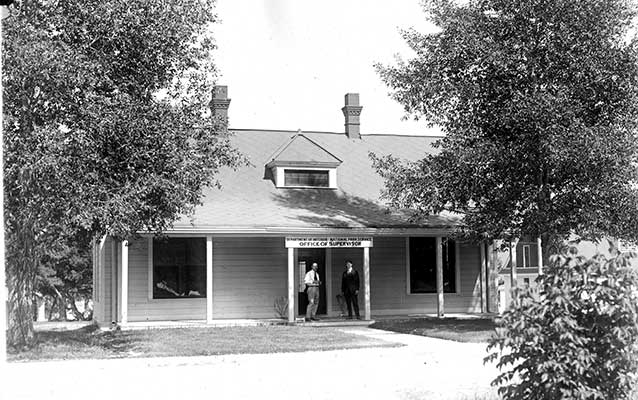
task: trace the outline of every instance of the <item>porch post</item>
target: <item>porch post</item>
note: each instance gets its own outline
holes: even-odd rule
[[[483,313],[487,312],[487,295],[486,297],[487,270],[486,245],[485,241],[481,241],[480,244],[480,281],[481,303],[481,312]]]
[[[497,312],[498,290],[498,275],[496,269],[496,263],[495,256],[496,258],[495,244],[494,240],[489,240],[487,246],[487,281],[486,285],[487,289],[487,312]]]
[[[440,318],[444,317],[444,305],[443,282],[443,257],[442,238],[437,236],[435,241],[436,247],[436,271],[437,293],[437,317]]]
[[[206,322],[209,324],[213,322],[213,238],[211,234],[206,237]]]
[[[540,276],[543,272],[543,257],[542,244],[542,240],[540,236],[538,236],[537,239],[537,248],[538,268],[538,273]]]
[[[516,250],[517,244],[516,240],[515,242],[510,241],[509,252],[510,250],[510,258],[511,276],[510,274],[511,282],[511,289],[514,289],[517,285],[517,259]]]
[[[370,262],[369,247],[363,247],[363,263],[364,285],[364,320],[371,320],[370,292]]]
[[[325,282],[332,282],[332,248],[325,248]],[[333,314],[332,301],[332,284],[326,284],[325,291],[326,289],[326,305],[327,315],[330,316]]]
[[[112,323],[116,323],[118,319],[118,302],[117,304],[118,294],[117,286],[118,278],[117,279],[118,271],[118,264],[117,245],[117,241],[112,237],[111,244],[111,280],[110,284],[111,292],[111,307],[110,314]]]
[[[121,260],[122,266],[121,271],[121,316],[120,320],[122,324],[126,324],[128,319],[128,274],[129,263],[128,256],[128,249],[129,243],[126,239],[121,242]]]
[[[98,258],[97,263],[98,267],[96,272],[96,276],[97,284],[95,283],[93,284],[97,286],[96,291],[97,301],[99,302],[98,313],[99,322],[105,321],[105,301],[106,297],[105,292],[105,277],[106,255],[105,247],[106,243],[107,235],[104,235],[100,240],[98,247]]]
[[[294,248],[290,247],[288,249],[288,323],[295,323],[295,298],[294,275]]]

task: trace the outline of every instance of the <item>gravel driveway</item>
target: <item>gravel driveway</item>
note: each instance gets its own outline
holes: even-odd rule
[[[485,353],[486,344],[460,343],[431,338],[401,334],[362,327],[342,328],[347,332],[369,336],[406,345],[401,347],[291,353],[174,358],[91,360],[15,363],[8,364],[2,374],[1,387],[5,399],[180,399],[334,399],[351,398],[374,399],[488,399],[494,391],[488,384],[497,372],[493,366],[483,366],[482,359]]]

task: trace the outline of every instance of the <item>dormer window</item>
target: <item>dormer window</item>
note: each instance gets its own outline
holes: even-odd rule
[[[329,171],[327,170],[290,169],[284,169],[284,186],[289,187],[330,187],[329,176]]]
[[[299,132],[295,135],[276,152],[266,166],[277,188],[314,188],[337,189],[337,167],[341,164],[340,160],[322,147]]]

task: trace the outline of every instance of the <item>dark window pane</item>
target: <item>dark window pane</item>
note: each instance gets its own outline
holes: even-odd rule
[[[411,293],[436,293],[436,242],[434,237],[412,237],[409,239],[410,257],[410,288]]]
[[[329,187],[329,175],[328,171],[299,170],[292,170],[286,169],[284,173],[285,181],[285,186],[300,186],[323,187]]]
[[[410,262],[410,293],[436,293],[436,239],[433,237],[411,237],[409,240]],[[456,262],[455,241],[444,239],[442,255],[443,259],[443,282],[444,292],[451,293],[456,292]]]
[[[206,296],[206,242],[204,238],[170,238],[166,239],[155,239],[153,243],[153,298],[189,298]]]

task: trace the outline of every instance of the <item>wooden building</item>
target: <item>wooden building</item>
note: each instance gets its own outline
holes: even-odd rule
[[[207,189],[203,203],[194,213],[177,221],[164,239],[142,234],[139,238],[119,242],[107,237],[94,247],[94,318],[101,324],[153,321],[195,320],[211,322],[222,319],[275,319],[274,303],[278,299],[289,303],[287,318],[292,322],[304,312],[303,276],[313,261],[319,263],[322,281],[319,314],[338,317],[342,310],[337,302],[345,260],[352,260],[361,277],[360,307],[366,320],[378,315],[400,315],[449,312],[476,313],[494,311],[496,273],[490,272],[489,247],[447,239],[460,217],[452,215],[436,215],[418,223],[410,223],[409,213],[390,211],[379,197],[384,182],[372,167],[370,152],[382,157],[389,154],[405,160],[417,160],[433,150],[434,137],[361,134],[359,122],[361,108],[358,94],[347,94],[342,110],[345,117],[345,133],[231,129],[233,145],[249,158],[251,164],[235,170],[223,170],[218,177],[222,187]],[[230,102],[225,87],[216,87],[213,103],[214,112],[225,114]]]

